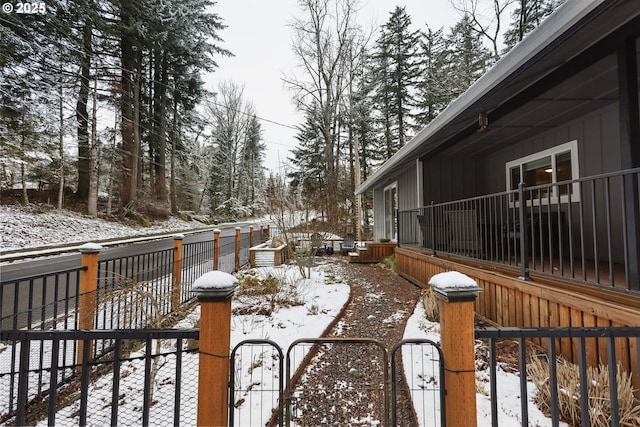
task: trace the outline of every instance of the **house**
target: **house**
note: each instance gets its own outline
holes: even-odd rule
[[[484,291],[476,303],[476,311],[500,325],[519,327],[566,326],[640,326],[640,116],[638,106],[638,59],[640,55],[640,8],[637,0],[583,0],[566,2],[373,174],[356,192],[374,191],[374,238],[388,237],[397,242],[396,256],[397,270],[406,277],[424,286],[432,275],[447,270],[459,270],[474,278]],[[638,350],[636,340],[616,341],[617,357],[625,367],[638,372]],[[593,338],[588,344],[587,357],[590,364],[606,361],[608,356]],[[574,361],[578,352],[574,339],[559,343],[563,354]]]

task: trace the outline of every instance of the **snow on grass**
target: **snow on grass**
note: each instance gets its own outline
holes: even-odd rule
[[[231,325],[231,350],[242,341],[250,339],[270,340],[286,351],[293,341],[300,338],[319,337],[334,319],[348,299],[350,288],[344,283],[325,284],[327,265],[312,269],[311,278],[302,278],[297,268],[290,266],[269,267],[243,272],[244,276],[254,274],[262,278],[270,276],[284,279],[281,291],[283,298],[267,312],[253,312],[266,298],[249,298],[238,296],[232,302],[232,310],[248,314],[233,314]],[[234,396],[236,418],[240,421],[239,425],[254,425],[253,421],[248,424],[241,421],[249,417],[263,425],[270,416],[277,401],[272,393],[262,391],[277,389],[278,375],[266,375],[261,371],[273,364],[272,352],[261,351],[246,357],[240,352],[234,368],[237,386],[246,390]],[[144,390],[145,346],[129,354],[129,358],[140,357],[123,363],[119,378],[118,419],[120,424],[141,424]],[[176,370],[176,358],[174,354],[158,357],[158,369],[153,386],[153,399],[149,414],[150,425],[166,425],[171,418],[176,399],[174,393]],[[182,389],[179,398],[181,424],[195,426],[198,390],[198,353],[184,353],[181,374],[183,378]],[[106,374],[92,383],[88,395],[88,405],[91,425],[108,425],[111,421],[111,403],[114,380],[112,374]],[[75,402],[59,411],[56,416],[56,425],[79,424],[80,401]],[[198,305],[177,327],[190,328],[197,324],[200,310]],[[162,341],[160,353],[169,353],[175,350],[175,344]],[[252,385],[260,385],[253,391],[245,389]],[[37,425],[45,425],[46,419]]]
[[[140,225],[128,224],[94,218],[74,212],[65,210],[46,210],[33,205],[27,207],[12,205],[0,205],[0,250],[5,251],[71,243],[78,243],[136,236],[150,235],[163,232],[179,231],[207,227],[203,224],[195,221],[187,222],[174,217],[164,221],[153,222],[150,227],[144,227]]]
[[[440,425],[439,373],[437,360],[439,356],[430,346],[422,346],[418,347],[404,346],[402,354],[405,374],[410,387],[417,391],[412,392],[413,403],[417,414],[434,414],[427,419],[423,419],[420,425]],[[518,373],[507,372],[498,365],[497,375],[498,423],[499,427],[522,426],[521,414],[520,377]],[[440,324],[426,320],[422,299],[420,299],[406,325],[404,339],[427,339],[440,344]],[[478,391],[476,400],[477,410],[477,422],[479,427],[491,426],[491,408],[489,374],[489,368],[485,370],[476,370],[476,382]],[[533,383],[529,380],[527,384],[528,408],[528,425],[538,427],[551,426],[551,420],[544,415],[537,407],[533,401],[536,391]],[[564,422],[560,426],[567,426]]]

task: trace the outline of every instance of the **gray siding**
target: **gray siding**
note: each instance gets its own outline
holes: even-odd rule
[[[506,191],[505,166],[507,162],[533,154],[573,140],[577,140],[578,146],[578,158],[581,177],[590,176],[620,170],[620,158],[618,118],[617,104],[606,108],[563,126],[544,132],[537,136],[513,145],[484,157],[478,163],[479,175],[486,177],[480,182],[479,195]]]

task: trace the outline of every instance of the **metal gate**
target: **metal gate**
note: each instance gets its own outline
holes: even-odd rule
[[[444,396],[444,362],[440,346],[429,340],[405,340],[397,343],[389,353],[380,341],[364,338],[321,338],[295,340],[284,353],[275,342],[268,340],[249,340],[239,343],[231,352],[230,405],[229,424],[233,426],[267,425],[272,426],[307,425],[336,425],[359,424],[388,426],[393,425],[445,425]]]

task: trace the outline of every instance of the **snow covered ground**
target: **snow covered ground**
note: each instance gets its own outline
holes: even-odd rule
[[[326,266],[321,264],[314,268],[311,279],[302,279],[296,274],[295,269],[285,267],[263,269],[257,274],[284,277],[294,286],[290,290],[299,300],[299,304],[276,309],[267,316],[253,313],[245,315],[235,315],[232,321],[232,346],[243,340],[251,338],[271,339],[285,350],[294,339],[319,336],[335,317],[348,298],[349,288],[345,283],[325,283]],[[152,229],[139,228],[95,219],[69,212],[33,213],[29,209],[0,206],[0,250],[41,247],[46,245],[82,242],[89,240],[98,240],[167,231],[174,232],[193,228],[195,224],[174,220],[154,225]],[[519,375],[498,369],[498,401],[500,426],[520,426]],[[140,424],[141,380],[139,376],[143,370],[143,361],[132,360],[125,368],[132,374],[122,378],[120,388],[127,395],[120,409],[120,416],[134,424]],[[418,303],[406,327],[405,338],[426,338],[439,343],[439,324],[426,321],[421,303]],[[109,388],[111,379],[107,377],[93,384],[89,395],[96,407],[104,409],[91,411],[91,425],[107,424],[111,409],[108,401],[102,401],[104,394],[99,391]],[[479,371],[477,376],[481,391],[477,396],[478,426],[490,426],[490,411],[488,372]],[[197,392],[197,380],[183,383],[183,409],[194,416]],[[74,403],[59,411],[56,421],[60,425],[70,423],[77,424],[78,403]],[[546,426],[552,423],[529,401],[529,426]],[[256,360],[248,360],[243,362],[251,365],[238,370],[243,384],[251,384],[255,380],[251,377]],[[192,360],[185,360],[183,369],[195,372],[183,372],[183,378],[197,378],[197,355],[191,355]],[[153,406],[158,408],[172,404],[164,399],[170,397],[170,393],[164,393],[160,382],[155,394],[159,402]],[[192,328],[200,314],[196,308],[179,326]],[[258,302],[249,298],[239,298],[234,303],[234,309],[243,306],[254,307]],[[413,374],[425,377],[435,373],[426,371],[421,372],[419,367],[413,367]],[[435,410],[421,401],[415,401],[416,409]],[[153,409],[151,424],[157,425],[167,424],[164,418],[153,418]],[[252,405],[269,408],[259,400],[239,405]],[[195,418],[182,420],[184,425],[195,425]],[[167,372],[174,372],[171,363],[166,363]],[[242,422],[238,425],[253,425]]]
[[[96,219],[70,211],[44,210],[34,206],[29,207],[0,205],[0,251],[45,247],[51,245],[69,244],[128,237],[149,235],[164,232],[182,231],[206,226],[196,221],[186,222],[176,218],[161,222],[153,223],[151,227],[134,226],[102,219]]]

